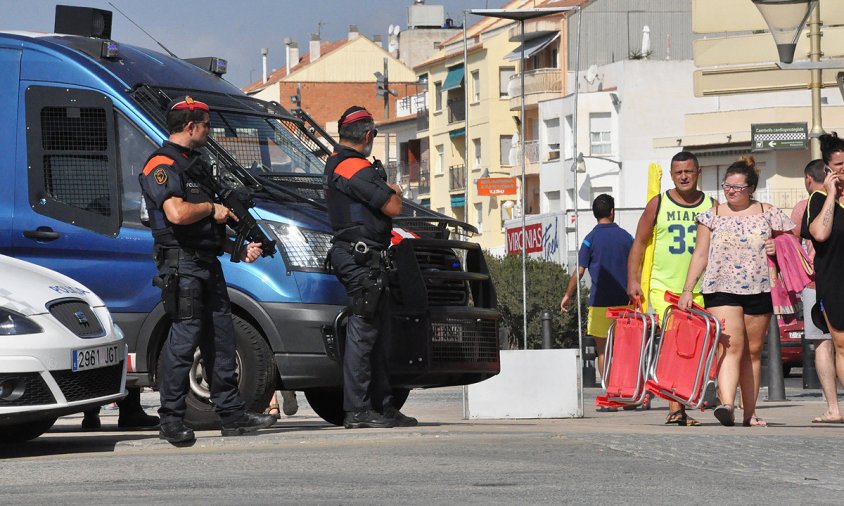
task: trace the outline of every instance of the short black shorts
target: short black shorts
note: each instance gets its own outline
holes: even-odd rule
[[[703,294],[705,306],[707,308],[722,306],[735,306],[742,307],[745,315],[758,315],[769,314],[773,312],[773,306],[771,296],[769,292],[754,294],[734,294],[723,292],[714,292],[716,293]]]

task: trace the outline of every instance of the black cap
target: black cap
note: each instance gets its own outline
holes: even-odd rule
[[[364,108],[359,106],[351,106],[343,113],[338,121],[338,130],[344,125],[367,119],[372,120],[373,118],[371,114]]]

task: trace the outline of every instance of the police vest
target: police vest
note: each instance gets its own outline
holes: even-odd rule
[[[150,224],[156,244],[168,248],[175,247],[192,250],[221,252],[225,237],[225,225],[216,224],[211,215],[189,225],[175,225],[168,221],[162,207],[164,201],[167,197],[161,198],[164,194],[179,190],[183,199],[187,202],[195,204],[214,202],[214,195],[212,191],[189,176],[185,171],[192,162],[201,155],[195,152],[188,153],[167,141],[163,146],[154,152],[148,159],[139,177],[141,187],[149,215]],[[206,163],[201,158],[194,163]]]
[[[386,247],[389,243],[393,220],[378,209],[373,208],[337,186],[341,178],[345,180],[344,184],[351,187],[357,183],[352,179],[362,170],[371,170],[371,163],[355,151],[341,146],[326,162],[325,177],[325,186],[329,217],[336,239],[351,242],[361,240]]]

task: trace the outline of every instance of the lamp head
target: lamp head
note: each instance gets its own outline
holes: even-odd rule
[[[752,0],[755,5],[765,20],[774,39],[779,53],[779,58],[782,63],[792,63],[798,38],[812,10],[816,4],[817,0]]]

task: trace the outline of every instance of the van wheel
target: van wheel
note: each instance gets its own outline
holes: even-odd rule
[[[345,414],[343,407],[343,393],[342,388],[320,388],[318,389],[308,389],[304,391],[305,396],[309,404],[316,414],[327,422],[338,426],[342,425]],[[401,388],[393,388],[393,403],[397,409],[401,409],[405,402],[409,394],[410,390]]]
[[[238,386],[241,398],[249,411],[262,412],[269,403],[275,386],[274,381],[276,374],[272,353],[260,332],[249,322],[237,316],[233,316],[236,344],[236,372],[238,376]],[[198,347],[194,353],[194,359],[189,374],[189,389],[186,399],[187,408],[184,420],[185,424],[196,430],[209,430],[221,428],[221,421],[211,405],[208,376]],[[158,379],[162,378],[161,370],[162,358],[159,354],[158,366],[159,370]]]
[[[10,425],[0,427],[0,444],[9,444],[25,442],[36,438],[51,428],[55,422],[57,418],[49,418],[47,419],[34,421],[20,424]]]

